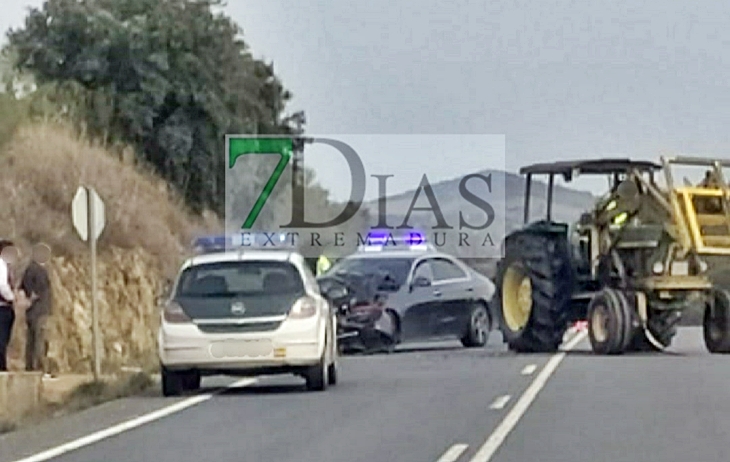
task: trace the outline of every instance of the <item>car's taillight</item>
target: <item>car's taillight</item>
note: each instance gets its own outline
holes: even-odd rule
[[[300,319],[307,318],[314,316],[317,312],[317,308],[315,300],[309,297],[305,296],[298,299],[294,304],[291,309],[289,313],[290,318]]]
[[[169,323],[191,323],[192,319],[186,314],[181,306],[177,303],[173,301],[168,301],[165,305],[163,311],[163,316],[165,321]]]

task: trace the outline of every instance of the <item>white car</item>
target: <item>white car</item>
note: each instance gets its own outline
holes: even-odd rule
[[[215,375],[253,376],[275,374],[292,374],[305,378],[308,390],[323,390],[337,382],[337,361],[336,312],[320,292],[316,279],[299,253],[279,249],[271,250],[231,250],[204,254],[190,258],[183,265],[174,283],[169,297],[163,304],[158,340],[163,395],[172,396],[198,389],[203,376]]]

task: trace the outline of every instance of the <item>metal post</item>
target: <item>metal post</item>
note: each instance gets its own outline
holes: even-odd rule
[[[99,322],[97,298],[96,250],[96,231],[95,226],[96,220],[92,189],[87,187],[87,194],[88,226],[88,237],[90,245],[91,265],[91,293],[92,315],[92,331],[93,353],[93,376],[95,381],[99,381],[100,375],[100,351]]]
[[[526,180],[525,188],[524,207],[524,224],[527,224],[529,221],[529,208],[530,204],[531,186],[532,175],[527,173]]]
[[[293,117],[296,128],[296,139],[293,147],[292,170],[292,187],[295,188],[302,184],[303,184],[303,177],[301,167],[301,163],[303,159],[303,155],[304,145],[306,141],[303,136],[303,127],[306,122],[303,114],[296,113]]]
[[[550,222],[552,217],[551,217],[553,197],[554,181],[554,175],[550,173],[549,177],[547,197],[547,221]]]

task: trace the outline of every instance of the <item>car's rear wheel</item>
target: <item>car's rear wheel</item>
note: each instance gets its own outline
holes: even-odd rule
[[[327,354],[327,351],[330,347],[329,342],[326,342],[319,362],[313,366],[308,367],[304,373],[304,379],[307,383],[307,390],[314,391],[325,391],[330,382],[329,374],[330,370],[330,366],[327,361],[330,355]]]
[[[332,334],[332,338],[331,340],[335,346],[331,348],[332,360],[328,368],[327,377],[328,375],[328,385],[336,385],[338,378],[338,363],[339,347],[339,343],[336,338],[336,333],[333,327]]]
[[[327,372],[328,380],[328,384],[331,385],[336,385],[338,380],[338,366],[336,361],[333,361],[328,367],[328,374]]]
[[[163,396],[169,397],[182,395],[181,394],[186,390],[185,375],[179,372],[169,370],[163,367],[161,371],[161,383]]]
[[[474,304],[470,310],[469,324],[467,326],[467,332],[461,339],[462,344],[466,347],[481,347],[486,346],[491,328],[491,324],[488,312],[485,306],[481,304]]]
[[[199,390],[201,385],[202,379],[201,374],[197,371],[189,371],[184,376],[184,383],[185,391],[195,391]]]
[[[322,391],[326,390],[329,383],[329,367],[326,363],[326,354],[325,353],[317,364],[309,367],[305,373],[306,388],[311,391]]]

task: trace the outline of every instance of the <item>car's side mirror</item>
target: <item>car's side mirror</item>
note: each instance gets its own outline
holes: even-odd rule
[[[431,284],[431,280],[428,278],[424,276],[416,276],[413,281],[412,283],[412,287],[429,287]]]

